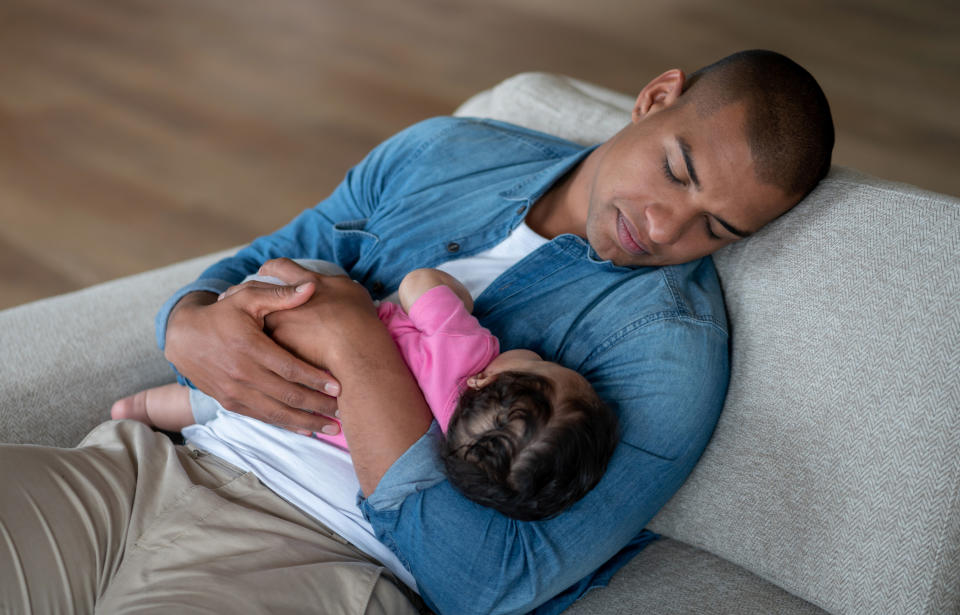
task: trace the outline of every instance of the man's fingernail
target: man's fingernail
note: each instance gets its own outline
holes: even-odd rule
[[[298,286],[297,286],[295,290],[296,293],[300,293],[304,292],[305,288],[306,288],[306,284],[302,284]]]
[[[339,394],[340,390],[338,385],[333,383],[327,382],[329,383],[324,384],[324,392],[331,396],[335,396]]]
[[[320,428],[322,432],[328,435],[334,435],[338,434],[340,430],[338,426],[332,424],[328,424]]]
[[[306,436],[310,436],[314,433],[309,430],[299,428],[295,431],[300,435]]]
[[[339,419],[340,417],[341,419],[341,414],[339,410],[336,410],[334,416]]]

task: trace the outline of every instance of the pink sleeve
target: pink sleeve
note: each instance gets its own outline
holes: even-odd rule
[[[341,431],[335,435],[329,435],[318,432],[314,432],[314,437],[321,440],[328,442],[345,450],[349,450],[345,436],[341,427]],[[340,426],[339,420],[332,417],[328,417],[334,422]]]
[[[418,382],[426,400],[441,428],[445,434],[461,390],[467,378],[481,371],[499,352],[499,341],[469,313],[457,295],[446,286],[437,286],[427,291],[412,305],[408,315],[412,323],[421,333],[417,347],[409,349],[404,354],[410,353],[408,364]]]

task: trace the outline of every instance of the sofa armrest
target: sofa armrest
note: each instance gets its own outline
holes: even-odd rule
[[[159,305],[177,289],[196,277],[204,268],[229,252],[199,258],[59,296],[0,311],[0,441],[12,443],[31,443],[58,446],[74,446],[96,425],[108,419],[112,401],[138,390],[172,381],[173,371],[155,345],[154,318]]]

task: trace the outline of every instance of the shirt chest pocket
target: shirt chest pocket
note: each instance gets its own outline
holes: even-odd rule
[[[369,259],[376,250],[380,240],[377,235],[366,230],[368,218],[335,223],[333,227],[333,246],[334,260],[343,267],[349,271],[365,260]]]

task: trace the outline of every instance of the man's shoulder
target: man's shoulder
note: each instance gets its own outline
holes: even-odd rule
[[[584,258],[573,253],[573,249],[583,245],[582,240],[561,235],[538,257],[529,260],[529,276],[499,284],[505,294],[485,292],[478,301],[480,321],[500,338],[505,347],[541,348],[549,355],[571,366],[583,367],[592,356],[601,362],[609,362],[613,352],[619,360],[631,362],[661,352],[677,343],[723,350],[729,337],[720,284],[711,259],[706,258],[682,265],[631,269]]]
[[[611,266],[599,275],[586,276],[580,283],[588,287],[583,289],[585,295],[590,286],[596,287],[599,298],[591,301],[591,310],[608,310],[614,316],[609,322],[629,322],[662,320],[667,321],[679,321],[696,320],[726,328],[725,307],[719,279],[711,258],[707,256],[688,263],[658,267],[645,267],[633,269]]]
[[[561,159],[575,155],[583,150],[583,146],[521,127],[493,120],[473,118],[437,117],[410,126],[379,146],[366,161],[368,168],[378,169],[380,176],[396,181],[390,186],[398,194],[411,194],[456,182],[457,189],[463,191],[497,185],[501,191],[520,177],[529,177]],[[466,178],[467,184],[459,183]]]
[[[711,259],[707,257],[686,264],[628,270],[622,268],[603,277],[597,276],[583,282],[582,295],[590,298],[586,310],[580,314],[581,324],[591,333],[582,337],[597,350],[607,346],[629,346],[633,343],[647,344],[646,340],[651,333],[694,338],[713,339],[726,343],[728,328],[722,291]],[[591,283],[596,290],[590,291]]]
[[[532,148],[548,156],[564,156],[583,149],[582,146],[564,139],[514,124],[486,118],[441,116],[428,119],[414,124],[397,134],[396,138],[405,142],[423,147],[432,146],[451,146],[456,147],[468,144],[474,147],[510,143],[522,149]]]
[[[670,300],[678,314],[713,319],[726,326],[724,298],[718,275],[711,256],[706,256],[694,261],[678,265],[667,266],[659,268],[664,281],[664,285],[669,291]]]

